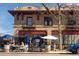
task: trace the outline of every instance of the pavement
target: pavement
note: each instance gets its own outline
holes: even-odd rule
[[[64,50],[55,50],[57,51],[53,51],[43,52],[0,52],[1,53],[52,53],[53,54],[54,53],[58,53],[56,54],[61,53],[71,53],[71,52]]]
[[[64,50],[59,50],[55,51],[50,51],[46,53],[51,53],[54,54],[52,53],[61,54],[71,53],[71,52]]]
[[[29,54],[30,55],[33,54],[31,55],[35,54],[33,55],[37,54],[35,55],[41,54],[39,55],[45,54],[49,54],[47,55],[52,54],[70,54],[71,52],[64,50],[58,50],[56,51],[43,52],[0,52],[0,55],[21,55],[19,54],[24,55],[28,54],[27,55]]]
[[[56,51],[43,52],[0,52],[0,56],[73,56],[71,55],[79,56],[79,54],[72,54],[71,52],[64,50],[58,50]]]

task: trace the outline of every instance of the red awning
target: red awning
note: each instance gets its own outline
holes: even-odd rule
[[[79,30],[63,30],[63,34],[68,34],[72,35],[75,34],[79,34]]]
[[[57,30],[52,30],[52,35],[58,35],[59,33],[59,31]]]
[[[21,35],[25,35],[27,34],[32,35],[41,35],[42,34],[46,35],[48,33],[44,30],[20,30],[18,34]]]

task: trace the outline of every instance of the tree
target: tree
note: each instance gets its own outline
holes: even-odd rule
[[[51,17],[55,16],[53,17],[58,18],[58,26],[59,34],[60,46],[61,51],[62,49],[62,39],[61,26],[61,15],[62,17],[61,9],[63,5],[64,4],[61,4],[57,3],[57,9],[58,15],[57,16],[51,12],[47,6],[43,3],[41,4],[44,6],[47,11],[51,16]]]

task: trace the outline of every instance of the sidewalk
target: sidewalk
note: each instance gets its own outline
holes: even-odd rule
[[[56,50],[58,51],[54,51],[44,52],[2,52],[0,53],[5,53],[12,54],[10,53],[17,54],[66,54],[71,52],[64,50]]]
[[[55,51],[51,51],[47,53],[53,53],[60,54],[64,54],[71,53],[71,52],[64,50],[59,50]]]

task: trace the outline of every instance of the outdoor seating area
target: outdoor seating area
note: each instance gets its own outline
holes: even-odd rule
[[[41,37],[38,36],[33,38],[32,37],[33,41],[29,44],[28,45],[29,41],[25,43],[24,42],[20,42],[20,44],[15,42],[15,40],[13,36],[9,35],[5,35],[4,34],[3,39],[0,45],[1,45],[2,43],[3,47],[0,47],[2,49],[1,53],[2,51],[5,52],[47,52],[53,50],[57,49],[56,48],[53,44],[53,46],[50,44],[48,44],[44,41],[47,41],[48,37],[49,36]],[[49,40],[56,40],[57,38],[53,36],[50,36]],[[40,41],[43,40],[42,42]],[[40,44],[40,42],[41,42],[41,43]]]

